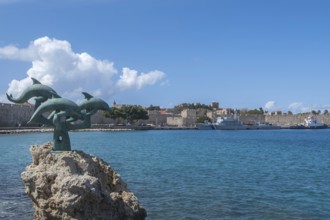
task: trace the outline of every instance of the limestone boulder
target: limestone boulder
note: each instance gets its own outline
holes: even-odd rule
[[[21,177],[25,184],[27,194],[32,199],[35,219],[135,219],[137,220],[146,218],[146,211],[139,203],[137,198],[133,193],[128,191],[127,186],[116,172],[106,162],[99,158],[87,154],[81,151],[70,151],[55,153],[51,152],[52,144],[49,143],[44,145],[35,145],[30,148],[32,156],[32,162],[21,175]]]

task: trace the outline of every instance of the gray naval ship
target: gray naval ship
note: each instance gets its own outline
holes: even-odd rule
[[[199,130],[264,130],[277,129],[281,129],[281,127],[267,123],[258,123],[251,125],[246,125],[241,121],[240,121],[238,117],[218,117],[216,122],[214,123],[210,123],[206,121],[204,123],[200,123],[196,124],[196,128]]]

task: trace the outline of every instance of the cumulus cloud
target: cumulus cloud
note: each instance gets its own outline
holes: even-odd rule
[[[44,84],[53,87],[59,94],[72,99],[76,99],[81,96],[80,91],[87,91],[94,95],[106,97],[114,93],[116,89],[123,90],[134,88],[140,89],[147,85],[153,85],[166,76],[165,73],[156,70],[151,72],[138,74],[137,70],[132,70],[127,67],[123,68],[123,72],[116,84],[115,77],[118,71],[115,68],[113,62],[106,60],[99,60],[93,57],[89,54],[85,52],[81,53],[77,53],[73,51],[71,45],[68,41],[62,40],[52,39],[48,37],[42,37],[31,42],[27,48],[20,48],[10,45],[0,48],[0,58],[31,62],[32,66],[27,72],[27,77],[20,80],[12,80],[9,86],[8,93],[13,94],[14,97],[22,92],[28,86],[32,83],[30,77],[34,77]]]
[[[0,103],[8,103],[8,100],[6,96],[4,95],[0,95]]]
[[[288,107],[288,110],[294,113],[299,113],[308,112],[310,111],[310,107],[308,107],[304,106],[304,104],[300,102],[295,102],[291,103]]]
[[[9,45],[2,48],[0,48],[0,58],[12,59],[13,60],[32,61],[33,58],[35,54],[34,55],[35,50],[33,48],[21,49],[18,48],[12,45]]]
[[[264,108],[269,111],[272,110],[276,109],[275,108],[275,101],[269,101],[265,104]]]
[[[141,89],[143,87],[147,85],[153,85],[157,82],[165,77],[165,73],[162,72],[157,70],[149,72],[150,73],[142,73],[139,75],[137,71],[126,67],[127,68],[123,68],[122,72],[123,72],[122,76],[120,76],[120,78],[117,83],[116,86],[122,90],[125,90],[131,88]]]

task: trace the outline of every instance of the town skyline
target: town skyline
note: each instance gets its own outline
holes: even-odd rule
[[[114,100],[119,103],[129,103],[145,106],[156,105],[166,109],[182,103],[209,103],[216,100],[223,108],[252,109],[261,107],[270,111],[279,109],[285,112],[290,111],[294,113],[307,112],[311,109],[330,110],[330,100],[326,95],[330,90],[328,86],[330,59],[329,31],[330,16],[328,12],[330,2],[323,0],[316,1],[304,0],[265,2],[256,0],[246,1],[239,0],[229,1],[200,0],[186,1],[154,1],[142,0],[138,3],[130,0],[100,1],[57,1],[23,0],[9,1],[0,0],[2,36],[0,38],[0,62],[2,77],[0,84],[0,102],[7,102],[5,92],[20,94],[21,89],[33,82],[27,77],[34,77],[55,89],[64,97],[76,100],[82,100],[81,91],[92,91],[93,95],[102,97],[110,103]]]

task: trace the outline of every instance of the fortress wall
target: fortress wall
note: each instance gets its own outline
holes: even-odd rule
[[[39,125],[27,124],[33,114],[34,108],[34,106],[25,105],[25,104],[22,105],[16,104],[0,103],[0,127],[20,127],[18,126],[27,127],[37,126]],[[94,116],[93,114],[91,120],[92,124],[108,124],[113,123],[113,120],[109,118],[105,118],[102,113],[102,111],[98,111]]]
[[[296,115],[266,115],[265,117],[265,121],[270,123],[282,126],[289,126],[291,125],[303,123],[305,118],[309,116],[309,114],[300,114]],[[330,125],[330,114],[325,114],[327,115],[318,115],[317,118],[319,121],[327,124]]]
[[[254,115],[247,115],[243,114],[239,116],[240,121],[241,121],[247,124],[253,124],[259,122],[265,122],[265,115],[259,115],[261,114],[257,115],[258,114]]]
[[[270,123],[276,125],[284,126],[289,126],[297,124],[303,123],[305,118],[306,118],[310,115],[307,112],[306,114],[286,115],[242,115],[238,118],[242,121],[247,124],[255,122],[265,122]],[[325,114],[327,115],[317,115],[317,119],[321,122],[325,123],[330,126],[330,114]]]
[[[103,115],[103,111],[98,111],[97,113],[91,116],[91,123],[94,124],[111,124],[113,123],[113,119],[104,117]]]
[[[29,121],[31,116],[32,116],[34,108],[33,106],[23,105],[0,103],[0,127],[10,127],[27,126],[27,122]]]

